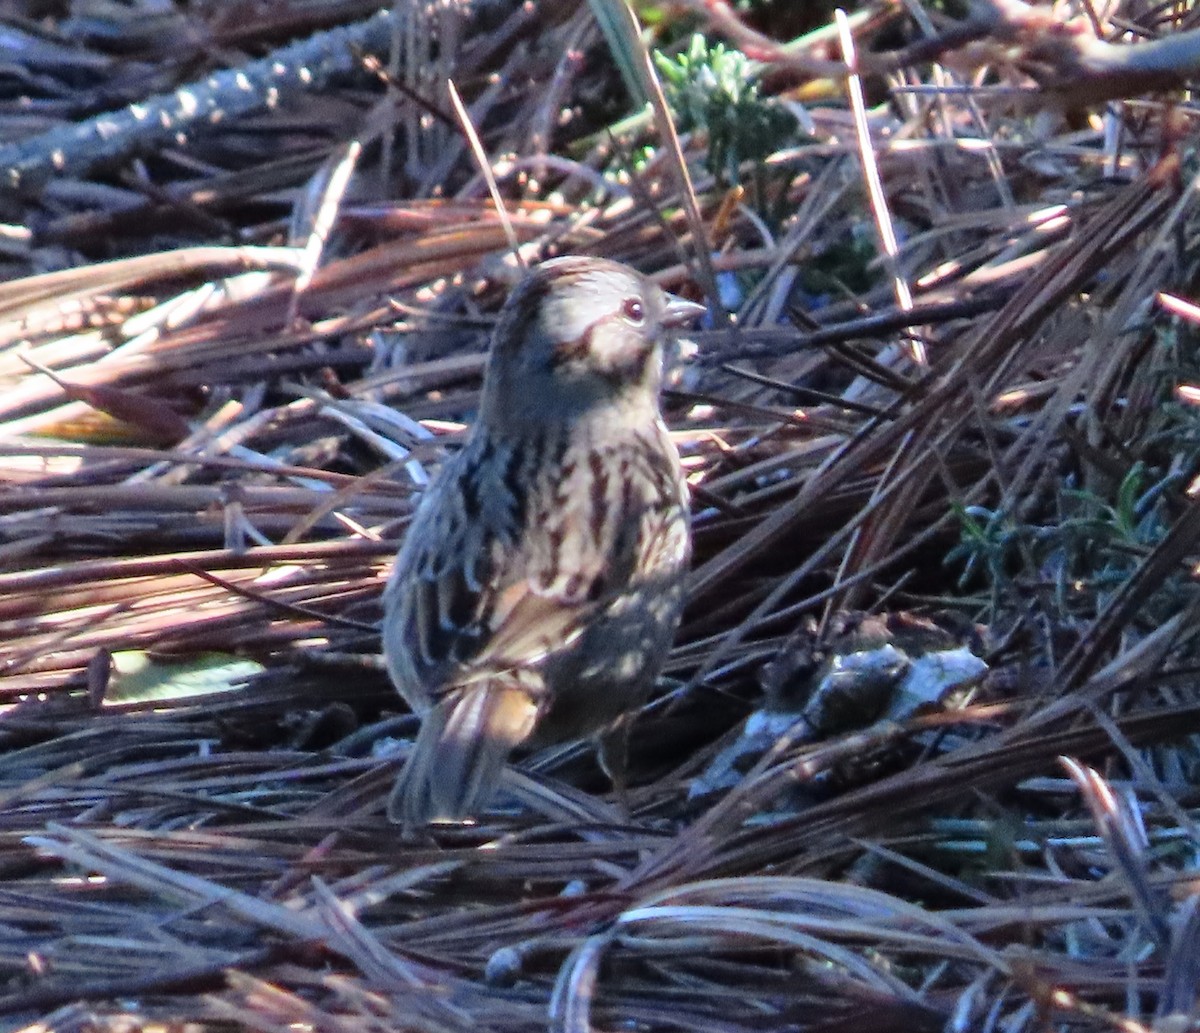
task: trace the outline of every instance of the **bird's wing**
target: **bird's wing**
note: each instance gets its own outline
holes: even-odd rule
[[[418,513],[402,550],[388,591],[385,644],[395,680],[415,706],[429,705],[447,693],[506,672],[529,671],[551,653],[569,645],[586,627],[590,616],[614,597],[633,574],[640,522],[630,509],[646,505],[639,493],[623,487],[615,456],[582,468],[562,465],[554,482],[537,484],[524,500],[504,501],[505,488],[491,471],[500,464],[470,463],[465,455],[461,467],[444,480],[445,489]]]

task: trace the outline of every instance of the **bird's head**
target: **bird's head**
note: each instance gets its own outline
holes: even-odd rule
[[[504,422],[564,418],[597,405],[616,403],[647,404],[656,409],[662,370],[662,345],[668,334],[692,323],[705,308],[667,293],[642,274],[620,263],[591,257],[564,257],[545,262],[528,273],[506,301],[493,336],[484,389],[484,414]]]

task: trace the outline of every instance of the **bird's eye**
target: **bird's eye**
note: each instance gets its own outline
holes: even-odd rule
[[[622,312],[625,318],[629,321],[636,324],[641,324],[644,320],[645,316],[645,312],[643,304],[638,298],[629,298],[624,301],[622,308]]]

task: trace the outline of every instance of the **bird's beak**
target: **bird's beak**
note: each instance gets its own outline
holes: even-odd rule
[[[674,328],[684,328],[689,326],[706,311],[706,306],[683,299],[668,293],[662,321],[664,326]]]

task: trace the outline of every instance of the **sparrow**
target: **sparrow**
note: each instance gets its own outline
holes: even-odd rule
[[[660,406],[664,342],[672,332],[690,324],[705,308],[667,293],[638,271],[607,259],[574,256],[548,260],[528,272],[503,305],[491,341],[477,417],[461,450],[447,462],[420,499],[385,592],[382,640],[389,674],[400,693],[423,722],[388,804],[388,819],[409,827],[474,819],[489,805],[512,751],[600,735],[601,760],[615,776],[615,743],[622,717],[645,703],[678,627],[691,545],[688,495],[677,450],[667,434]]]

